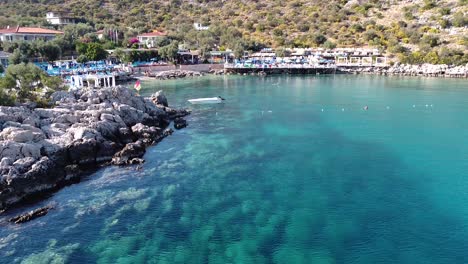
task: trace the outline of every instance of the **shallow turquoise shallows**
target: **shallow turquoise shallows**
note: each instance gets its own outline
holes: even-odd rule
[[[80,183],[63,189],[44,201],[21,210],[29,209],[55,202],[57,207],[46,216],[22,225],[1,224],[0,229],[0,263],[195,263],[308,263],[468,263],[468,80],[457,79],[412,78],[337,75],[333,76],[215,77],[173,81],[142,82],[142,94],[148,95],[162,88],[173,106],[188,107],[193,111],[187,128],[177,131],[158,145],[147,150],[143,169],[111,167],[103,168]],[[189,105],[186,99],[219,96],[227,99],[222,105]]]

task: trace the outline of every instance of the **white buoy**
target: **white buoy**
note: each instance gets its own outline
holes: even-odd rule
[[[386,108],[387,110],[391,108],[389,107],[388,105]]]
[[[324,112],[324,109],[321,109],[322,112]]]
[[[413,108],[415,108],[417,106],[413,104]]]
[[[428,105],[428,104],[425,105],[427,109]]]
[[[344,107],[343,109],[342,107],[342,111],[345,111]]]

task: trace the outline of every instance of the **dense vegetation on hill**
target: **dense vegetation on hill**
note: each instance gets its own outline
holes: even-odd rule
[[[167,31],[173,39],[185,44],[189,48],[198,48],[202,50],[230,48],[236,50],[254,50],[263,46],[274,47],[348,47],[371,46],[379,48],[397,56],[402,62],[417,63],[427,62],[436,63],[468,63],[468,0],[405,0],[401,1],[363,0],[294,0],[290,1],[274,0],[166,0],[160,1],[138,0],[5,0],[0,3],[0,26],[13,25],[37,25],[48,26],[45,20],[45,12],[52,10],[68,10],[96,29],[119,29],[125,39],[129,39],[137,34],[155,29]],[[195,22],[211,27],[208,31],[196,31],[191,25]]]

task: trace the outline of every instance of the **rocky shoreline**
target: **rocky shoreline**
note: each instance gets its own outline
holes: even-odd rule
[[[383,68],[372,67],[350,68],[339,68],[340,71],[346,73],[365,74],[387,75],[392,76],[416,76],[435,77],[458,78],[468,78],[468,65],[462,66],[440,65],[427,64],[417,65],[401,64],[397,64],[391,67]]]
[[[40,108],[30,108],[25,106],[13,107],[0,106],[0,212],[31,198],[56,190],[65,185],[77,181],[90,170],[106,164],[125,165],[142,163],[146,147],[156,143],[173,132],[168,126],[172,120],[178,119],[176,128],[187,126],[182,117],[190,113],[186,110],[179,110],[168,107],[167,100],[161,90],[147,99],[124,87],[114,87],[99,89],[84,89],[76,91],[55,93],[51,97],[56,106],[50,109]]]
[[[216,70],[214,69],[209,71],[210,74],[219,75],[224,75],[228,72],[224,69],[220,69]]]
[[[154,78],[160,80],[174,79],[190,77],[198,77],[203,76],[203,73],[197,71],[183,70],[171,70],[167,71],[164,71],[152,73],[153,72],[149,72],[145,74],[147,77]]]

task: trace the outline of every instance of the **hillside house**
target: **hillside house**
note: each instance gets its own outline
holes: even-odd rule
[[[209,30],[209,26],[204,26],[200,23],[194,23],[193,25],[196,30],[200,31]]]
[[[155,30],[153,32],[145,33],[137,36],[137,38],[139,42],[141,45],[145,45],[149,48],[151,48],[155,47],[158,41],[166,37],[167,34],[164,32],[162,32]]]
[[[53,25],[58,25],[60,26],[70,24],[75,24],[76,20],[72,15],[71,13],[67,12],[56,12],[50,11],[52,12],[47,12],[46,16],[46,20]]]
[[[101,40],[104,38],[104,30],[102,29],[95,32],[95,35],[96,33],[98,39]]]
[[[54,39],[57,36],[63,34],[63,32],[55,30],[47,29],[43,28],[27,27],[22,27],[16,26],[18,27],[8,27],[0,30],[0,41],[4,42],[25,41],[29,41],[42,40],[46,41]]]
[[[0,65],[4,67],[5,69],[8,65],[8,60],[11,54],[12,53],[3,52],[5,51],[0,51]]]

